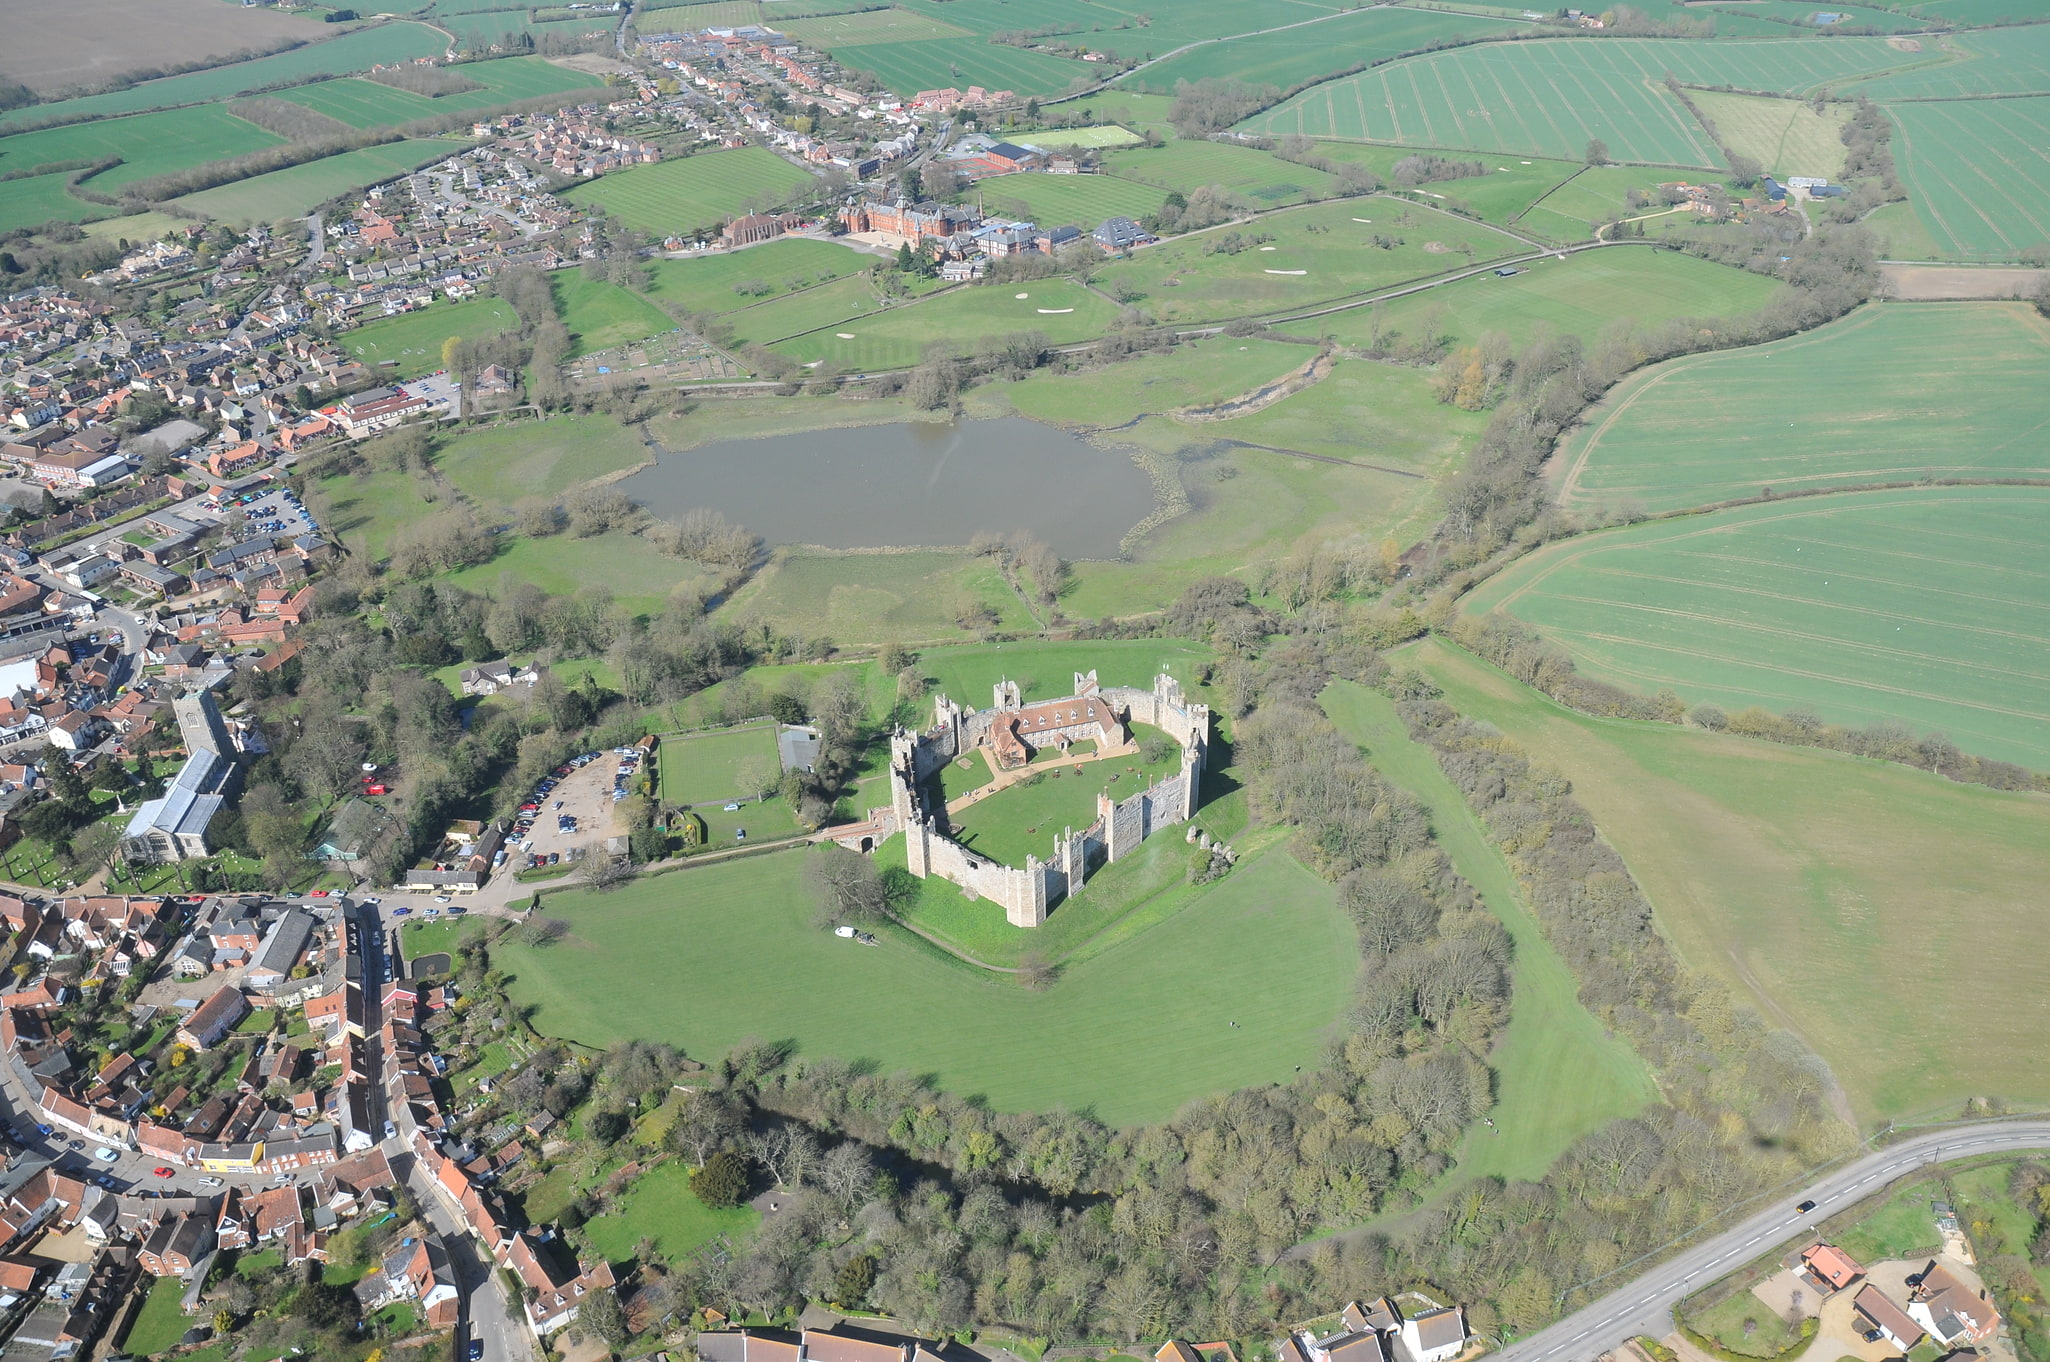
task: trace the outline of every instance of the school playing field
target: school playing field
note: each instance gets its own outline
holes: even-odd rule
[[[2021,1105],[2050,1099],[2050,1072],[2038,1061],[2050,1039],[2050,1013],[2013,1003],[2050,991],[2050,960],[2040,948],[2039,886],[2050,880],[2050,807],[2038,796],[2003,794],[1895,765],[1660,724],[1597,719],[1572,713],[1463,653],[1432,640],[1401,656],[1425,668],[1460,712],[1493,725],[1567,780],[1649,897],[1661,928],[1694,967],[1721,978],[1773,1025],[1789,1030],[1828,1062],[1863,1125],[1887,1118],[1948,1118],[1968,1096],[1994,1094]],[[1972,942],[1972,984],[1958,986],[1953,947]],[[1517,995],[1511,1033],[1524,1014]]]
[[[346,334],[342,341],[353,355],[381,375],[407,380],[441,370],[443,346],[448,337],[482,338],[515,328],[517,318],[510,307],[496,298],[480,298],[458,303],[438,303],[426,309],[374,321]],[[396,367],[388,369],[378,367],[395,360]]]
[[[1158,211],[1167,195],[1164,188],[1105,174],[1059,175],[1031,172],[994,177],[977,182],[976,195],[992,214],[1014,212],[1047,227],[1069,224],[1090,231],[1111,215],[1143,219]]]
[[[1721,161],[1700,125],[1660,83],[1669,70],[1688,83],[1791,92],[1916,61],[1879,38],[1847,38],[1821,42],[1802,40],[1712,43],[1657,39],[1561,40],[1486,44],[1409,59],[1315,87],[1246,123],[1245,130],[1279,136],[1287,133],[1443,148],[1488,150],[1580,159],[1590,139],[1602,139],[1614,159],[1683,166],[1716,167]]]
[[[668,1043],[709,1059],[745,1037],[791,1037],[805,1055],[872,1061],[884,1069],[931,1073],[951,1091],[980,1094],[1003,1110],[1088,1109],[1113,1125],[1164,1119],[1191,1097],[1289,1078],[1295,1065],[1313,1066],[1348,997],[1358,958],[1353,929],[1336,907],[1331,887],[1276,850],[1246,861],[1226,879],[1161,925],[1066,970],[1050,990],[1035,994],[946,958],[907,934],[889,933],[870,948],[812,926],[813,904],[801,881],[805,852],[786,852],[639,881],[602,899],[582,893],[550,898],[549,913],[570,924],[571,937],[544,951],[512,945],[497,953],[540,1032],[600,1045],[630,1037]],[[1229,998],[1189,982],[1230,977]]]
[[[806,365],[820,360],[845,372],[916,364],[928,344],[938,341],[971,348],[980,337],[1038,330],[1056,345],[1099,337],[1115,321],[1117,306],[1099,294],[1067,279],[1040,279],[1013,285],[986,284],[960,287],[918,303],[859,316],[777,343],[775,349]]]
[[[774,725],[761,725],[751,728],[689,736],[672,735],[664,739],[659,755],[660,797],[663,804],[685,806],[754,796],[774,785],[781,775]]]
[[[1095,276],[1103,287],[1125,287],[1142,295],[1145,307],[1161,322],[1188,322],[1284,312],[1448,272],[1458,267],[1527,252],[1529,247],[1480,223],[1378,196],[1315,205],[1265,217],[1236,233],[1240,249],[1225,250],[1227,232],[1202,233],[1148,248],[1128,260],[1108,264]]]
[[[1898,130],[1893,142],[1894,155],[1917,213],[1944,254],[1973,259],[2012,260],[2029,248],[2050,241],[2050,96],[1991,100],[1911,102],[1887,106]]]
[[[1464,604],[1472,614],[1500,610],[1536,627],[1595,675],[1646,692],[1671,687],[1686,701],[1783,711],[1805,705],[1830,721],[1861,725],[1890,719],[1945,734],[1963,750],[2041,769],[2050,765],[2050,544],[2042,532],[2050,489],[2031,487],[1913,489],[1841,494],[1744,507],[1581,536],[1529,555],[1473,591]]]
[[[573,189],[564,196],[581,206],[601,208],[636,229],[658,237],[709,228],[749,210],[777,208],[812,180],[810,174],[758,146],[705,153],[610,174]]]
[[[1557,494],[1569,506],[1634,504],[1653,511],[1698,506],[1760,494],[1944,476],[2050,478],[2050,457],[2038,433],[2050,419],[2050,397],[2041,380],[2050,359],[2050,328],[2025,305],[2016,303],[1872,304],[1832,326],[1764,346],[1686,358],[1655,367],[1623,383],[1587,415],[1584,429],[1564,443]]]
[[[876,257],[834,242],[788,237],[739,250],[710,254],[682,260],[657,259],[650,263],[653,280],[647,291],[650,296],[700,312],[726,312],[852,274],[876,262]]]

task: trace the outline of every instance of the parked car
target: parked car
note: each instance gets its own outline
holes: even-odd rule
[[[174,1176],[173,1170],[166,1166],[160,1166],[153,1169],[153,1175],[159,1178],[170,1178]]]
[[[99,1161],[110,1162],[117,1160],[119,1156],[119,1151],[113,1147],[103,1146],[94,1151],[94,1158]]]
[[[392,916],[397,917],[409,916],[412,911],[409,907],[400,906],[393,909]]]
[[[394,1122],[387,1120],[383,1123],[383,1130],[385,1138],[389,1139],[395,1137],[397,1133],[397,1129]]]
[[[223,1180],[218,1177],[212,1176],[200,1178],[199,1186],[210,1189],[219,1187],[223,1185]]]

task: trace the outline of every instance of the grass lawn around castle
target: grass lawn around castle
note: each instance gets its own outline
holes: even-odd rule
[[[1066,969],[1049,989],[1036,993],[967,965],[907,933],[889,930],[875,948],[843,940],[814,925],[814,901],[804,885],[805,851],[786,851],[642,879],[607,896],[574,889],[549,898],[548,915],[570,924],[569,936],[545,948],[503,942],[494,957],[539,1032],[601,1046],[629,1037],[672,1044],[708,1061],[748,1036],[788,1037],[805,1057],[837,1056],[930,1075],[949,1090],[985,1098],[995,1110],[1086,1109],[1113,1126],[1165,1119],[1192,1098],[1290,1078],[1295,1066],[1312,1067],[1347,1002],[1359,959],[1352,925],[1336,907],[1334,889],[1277,849],[1244,860],[1225,880],[1197,891],[1174,911]],[[1229,978],[1228,999],[1191,981]],[[1170,831],[1161,849],[1182,850]]]
[[[763,790],[774,784],[780,773],[774,725],[756,725],[745,728],[691,737],[670,737],[663,742],[658,754],[661,800],[666,805],[695,805],[713,801],[730,802],[761,792],[748,789],[748,776],[761,775]]]

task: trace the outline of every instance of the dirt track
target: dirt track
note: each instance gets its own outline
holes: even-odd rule
[[[1980,267],[1886,264],[1880,267],[1885,283],[1885,296],[1910,301],[2010,299],[2030,297],[2043,279],[2050,279],[2050,270],[2019,267]]]

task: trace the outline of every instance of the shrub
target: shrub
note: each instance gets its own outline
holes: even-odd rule
[[[747,1200],[749,1180],[745,1164],[740,1156],[730,1151],[721,1151],[714,1154],[689,1175],[690,1192],[703,1204],[711,1209],[729,1209],[737,1207]]]

